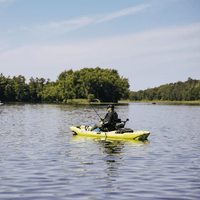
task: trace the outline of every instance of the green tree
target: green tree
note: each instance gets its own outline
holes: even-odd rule
[[[65,99],[80,98],[88,98],[88,94],[94,94],[95,98],[101,99],[99,100],[101,101],[109,101],[107,102],[113,101],[117,101],[121,98],[128,98],[129,94],[129,86],[128,79],[124,79],[123,77],[120,78],[118,73],[117,70],[107,69],[102,69],[98,67],[96,68],[85,68],[74,72],[71,70],[63,72],[59,75],[57,82],[59,86],[61,89],[63,95],[62,95]]]
[[[3,76],[3,73],[1,73],[0,76],[0,101],[5,101],[6,100],[5,93],[5,88],[7,84],[7,78]]]
[[[12,102],[16,101],[16,94],[15,90],[14,83],[11,79],[8,79],[8,82],[6,86],[5,87],[4,96],[5,94],[5,101],[14,101]]]
[[[133,100],[145,100],[143,99],[152,100],[168,100],[172,101],[193,100],[198,100],[200,99],[200,95],[199,91],[200,81],[189,78],[187,78],[189,79],[185,82],[178,81],[177,83],[172,83],[164,85],[162,85],[158,87],[145,90],[141,90],[137,92],[130,92],[130,99]]]
[[[59,96],[59,89],[57,84],[53,82],[49,82],[51,83],[46,84],[43,89],[43,90],[38,93],[38,97],[39,95],[43,101],[48,101],[52,102],[61,100],[60,99]]]

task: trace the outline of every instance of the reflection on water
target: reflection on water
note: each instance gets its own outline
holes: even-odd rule
[[[104,153],[111,154],[118,154],[122,153],[123,147],[124,149],[124,144],[120,141],[114,140],[116,141],[108,140],[101,140],[100,143],[101,148],[102,148]]]
[[[185,106],[138,104],[130,103],[129,105],[115,106],[121,120],[122,119],[130,118],[126,126],[136,130],[146,130],[150,131],[149,141],[141,142],[136,142],[133,140],[115,140],[100,138],[93,138],[78,136],[73,136],[69,127],[73,125],[86,124],[90,125],[96,123],[99,119],[93,109],[87,105],[77,106],[42,104],[13,104],[0,106],[0,199],[121,199],[198,199],[200,194],[199,192],[200,184],[200,161],[199,157],[200,147],[200,133],[199,129],[200,125],[200,106]],[[95,110],[103,117],[107,107],[95,105]]]
[[[102,138],[88,137],[76,135],[74,135],[69,139],[71,140],[71,144],[76,143],[81,144],[79,145],[84,144],[85,146],[85,142],[89,140],[89,141],[93,142],[94,145],[98,145],[100,150],[105,153],[108,154],[119,154],[123,153],[123,148],[128,147],[126,146],[139,147],[143,147],[148,148],[149,140],[141,141],[124,139],[112,139]]]

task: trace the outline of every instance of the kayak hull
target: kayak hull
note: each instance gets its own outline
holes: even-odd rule
[[[73,126],[69,128],[78,135],[90,137],[108,138],[119,139],[140,140],[142,141],[147,139],[150,133],[149,131],[137,131],[121,133],[117,133],[116,130],[114,131],[105,132],[101,131],[91,131],[87,130],[88,128],[84,125],[81,125],[77,126]],[[92,127],[88,127],[90,128]]]

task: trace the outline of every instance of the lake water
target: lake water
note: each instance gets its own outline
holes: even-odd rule
[[[148,141],[140,142],[117,140],[107,140],[83,137],[79,136],[73,136],[69,127],[75,125],[83,124],[92,125],[99,120],[92,107],[88,105],[77,105],[31,104],[4,104],[0,109],[0,199],[24,199],[28,200],[33,199],[44,199],[48,200],[55,199],[107,199],[111,200],[122,199],[135,199],[139,200],[148,199],[176,200],[200,199],[200,106],[144,104],[135,103],[131,103],[126,105],[119,105],[115,107],[119,117],[123,119],[130,118],[126,126],[135,130],[146,130],[151,132]],[[103,117],[106,112],[106,106],[94,106],[95,110]]]

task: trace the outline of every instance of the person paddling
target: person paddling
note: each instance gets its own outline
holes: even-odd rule
[[[110,131],[114,130],[118,119],[118,115],[114,110],[114,105],[108,105],[107,110],[108,111],[104,118],[101,118],[101,119],[100,123],[96,123],[90,130],[91,131],[97,128],[98,128]]]

